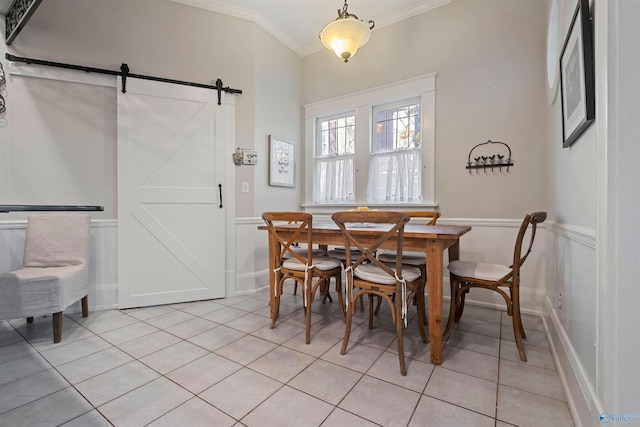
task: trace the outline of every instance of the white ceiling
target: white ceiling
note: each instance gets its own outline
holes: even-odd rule
[[[0,0],[0,14],[5,15],[8,10],[13,2],[13,0]]]
[[[337,10],[343,8],[344,0],[171,0],[176,2],[198,7],[254,21],[271,33],[297,53],[302,56],[318,51],[322,48],[318,35],[325,25],[337,18]],[[356,15],[365,22],[371,20],[375,21],[375,28],[380,28],[450,3],[456,0],[348,0],[348,12]]]
[[[315,52],[323,48],[317,36],[325,25],[337,18],[337,10],[343,8],[344,0],[172,0],[172,1],[206,9],[253,21],[260,25],[301,56]],[[366,22],[372,19],[375,23],[374,36],[375,30],[450,3],[456,0],[348,0],[348,12]],[[0,0],[0,14],[5,15],[14,0]]]

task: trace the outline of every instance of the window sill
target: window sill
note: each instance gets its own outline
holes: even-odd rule
[[[341,204],[326,204],[304,203],[300,206],[306,212],[322,214],[323,213],[332,213],[336,211],[354,209],[360,206],[366,206],[371,209],[384,210],[434,210],[438,207],[438,203],[412,203],[380,204],[355,203]]]

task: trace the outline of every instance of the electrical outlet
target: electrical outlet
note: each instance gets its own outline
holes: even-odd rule
[[[242,190],[241,188],[242,193],[248,193],[249,191],[249,182],[242,182]]]

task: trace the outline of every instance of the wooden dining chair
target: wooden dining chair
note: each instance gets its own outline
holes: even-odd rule
[[[448,268],[450,273],[451,291],[451,300],[449,316],[444,335],[448,336],[454,324],[460,320],[464,309],[465,296],[471,288],[483,288],[497,292],[503,297],[506,303],[508,315],[512,317],[514,336],[521,360],[526,363],[527,359],[521,339],[526,337],[521,318],[519,289],[520,285],[520,274],[521,268],[526,259],[531,252],[536,233],[537,224],[544,222],[547,216],[547,212],[534,212],[525,216],[521,224],[516,240],[513,255],[513,262],[510,266],[505,265],[457,260],[449,263]],[[530,239],[526,253],[522,254],[522,246],[524,237],[530,225]]]
[[[402,255],[402,263],[406,266],[419,268],[425,283],[427,279],[426,270],[426,255],[421,252],[408,252],[404,251]],[[426,225],[436,225],[437,219],[441,216],[441,212],[429,211],[403,211],[412,219],[416,218],[427,219]],[[396,251],[385,250],[378,254],[378,259],[384,263],[393,266],[396,261]],[[426,325],[427,323],[426,311],[423,321]],[[379,311],[379,303],[376,311]]]
[[[311,312],[311,306],[318,288],[325,287],[328,295],[331,277],[335,279],[335,286],[342,315],[345,316],[344,311],[342,292],[342,264],[337,260],[323,256],[315,257],[312,245],[312,215],[304,212],[264,212],[262,217],[266,224],[269,233],[278,248],[271,248],[275,253],[274,288],[273,293],[276,297],[271,301],[272,307],[272,315],[271,328],[274,328],[279,315],[279,305],[285,281],[290,279],[301,286],[303,291],[303,300],[306,322],[306,334],[305,343],[310,344]],[[294,244],[300,240],[308,242],[306,251],[300,251]],[[284,226],[280,231],[278,226]]]
[[[402,257],[397,257],[395,266],[389,267],[376,258],[375,252],[389,241],[395,240],[395,248],[398,254],[402,254],[404,227],[410,218],[407,214],[399,212],[367,211],[366,212],[336,212],[331,217],[340,230],[344,239],[345,247],[353,247],[362,253],[356,260],[351,258],[352,251],[347,251],[346,273],[347,281],[347,317],[341,354],[346,354],[349,340],[356,301],[366,295],[369,295],[369,328],[373,328],[373,297],[376,296],[389,304],[392,322],[396,329],[400,370],[402,375],[406,375],[403,341],[403,330],[407,322],[407,302],[413,300],[415,295],[424,295],[424,284],[419,269],[410,267],[403,268]],[[375,236],[365,228],[354,228],[353,223],[363,223],[386,226],[386,231],[380,236]],[[422,319],[425,311],[424,298],[417,298],[418,319]],[[423,342],[427,342],[423,321],[417,321]]]
[[[296,241],[292,246],[292,250],[302,256],[306,256],[308,249],[308,245],[300,246]],[[319,248],[312,248],[312,256],[315,258],[327,255],[325,251]],[[297,296],[298,283],[295,281],[294,286],[293,294]],[[328,299],[332,301],[330,294],[328,292],[324,294],[324,300]],[[292,255],[288,252],[283,256],[286,258],[292,258]]]

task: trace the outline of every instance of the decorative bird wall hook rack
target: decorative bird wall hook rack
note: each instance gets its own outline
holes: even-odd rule
[[[471,149],[468,155],[468,159],[466,167],[472,175],[472,170],[476,170],[476,172],[481,169],[486,173],[489,169],[493,172],[495,171],[502,172],[504,168],[508,173],[510,167],[514,165],[511,156],[511,149],[506,143],[488,140],[487,142],[478,144]],[[475,150],[479,147],[487,145],[488,144],[498,144],[507,148],[504,154],[498,153],[490,155],[478,155],[472,158]]]

